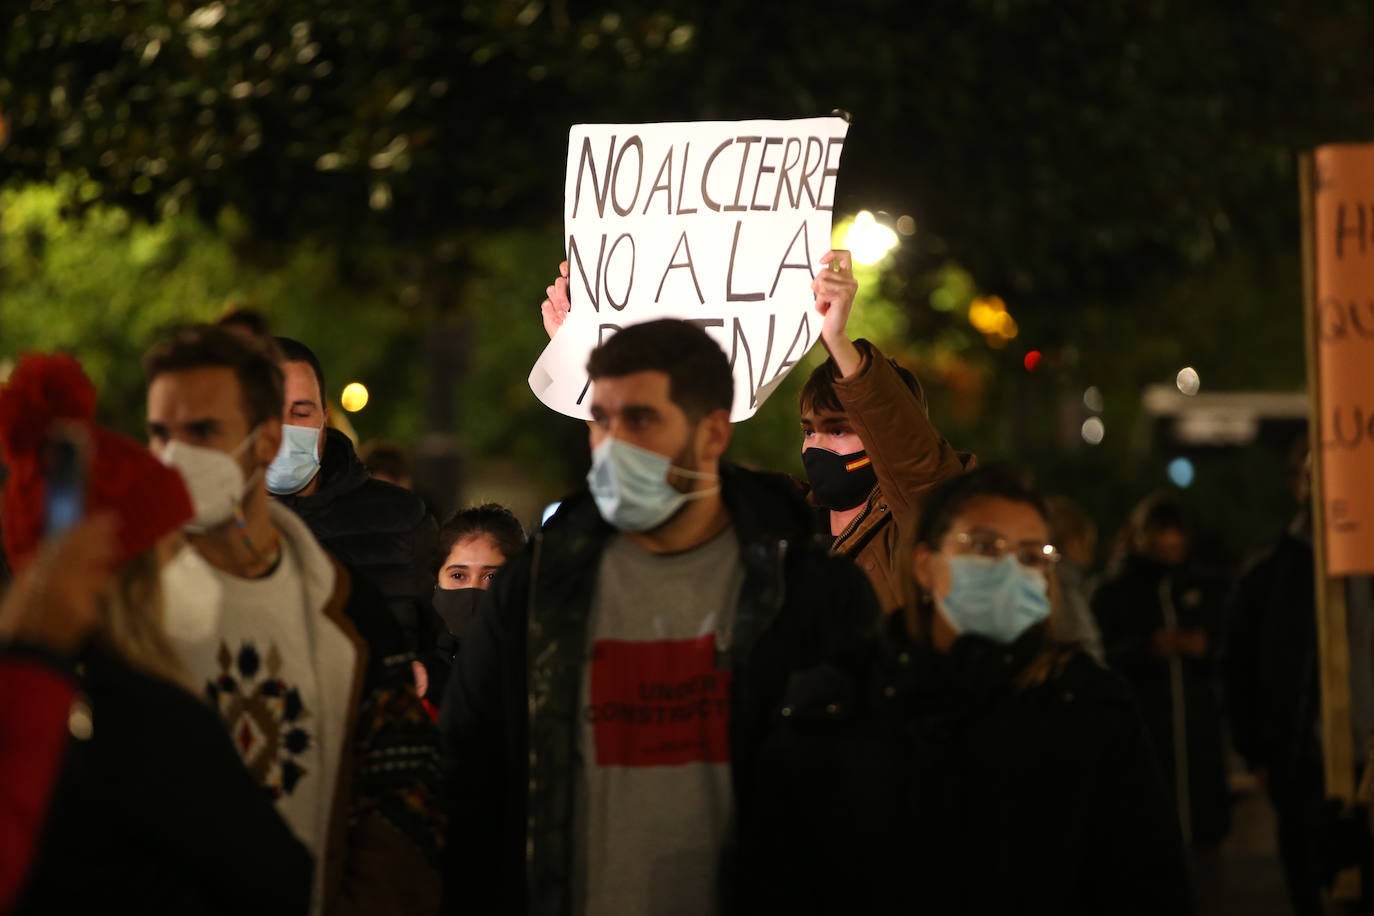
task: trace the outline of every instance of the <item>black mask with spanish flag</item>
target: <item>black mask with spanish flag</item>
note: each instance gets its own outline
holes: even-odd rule
[[[803,451],[802,461],[817,504],[831,510],[841,511],[853,508],[863,503],[876,485],[878,480],[865,450],[843,455],[819,448],[810,448]]]

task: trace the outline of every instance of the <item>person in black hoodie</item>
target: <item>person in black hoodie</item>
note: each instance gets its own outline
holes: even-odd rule
[[[1218,663],[1224,583],[1209,578],[1189,563],[1189,525],[1182,507],[1167,493],[1148,496],[1133,511],[1128,526],[1124,560],[1094,591],[1090,604],[1100,627],[1107,664],[1129,683],[1140,705],[1191,852],[1201,894],[1210,901],[1219,894],[1218,848],[1229,828],[1229,797],[1226,789]]]
[[[1250,561],[1232,588],[1226,604],[1226,636],[1223,660],[1225,694],[1233,744],[1266,789],[1276,814],[1278,846],[1290,898],[1297,916],[1316,916],[1322,912],[1321,889],[1322,877],[1314,840],[1316,810],[1323,797],[1323,764],[1319,725],[1319,671],[1310,490],[1306,467],[1297,470],[1295,486],[1300,508],[1290,524],[1269,547]]]
[[[789,479],[724,464],[734,386],[726,354],[700,327],[675,319],[627,326],[591,353],[590,363],[593,461],[588,491],[567,498],[528,548],[508,562],[484,597],[451,674],[439,722],[450,768],[450,842],[447,849],[445,911],[456,914],[765,913],[738,900],[740,876],[751,869],[736,847],[755,819],[755,756],[759,740],[791,671],[816,664],[872,635],[878,619],[877,603],[862,571],[812,539],[809,509]]]
[[[991,466],[954,478],[929,493],[914,538],[903,551],[904,611],[889,620],[881,636],[840,660],[792,674],[752,775],[759,788],[753,828],[744,839],[749,912],[891,914],[916,912],[960,916],[1006,913],[1066,916],[1191,914],[1192,910],[1179,832],[1129,690],[1075,645],[1055,641],[1050,621],[1059,610],[1049,574],[1055,559],[1043,506],[1014,473]]]
[[[437,547],[437,524],[420,497],[411,492],[372,477],[359,459],[348,436],[330,426],[324,373],[317,357],[307,346],[291,338],[275,338],[283,356],[282,370],[285,378],[282,446],[267,472],[267,491],[302,518],[320,543],[356,574],[366,578],[385,596],[412,651],[425,650],[432,613],[428,598],[433,583],[430,564]]]

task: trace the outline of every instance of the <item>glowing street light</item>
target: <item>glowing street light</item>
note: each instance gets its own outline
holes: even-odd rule
[[[889,254],[899,243],[898,235],[893,229],[878,222],[871,212],[865,210],[858,213],[847,230],[844,245],[851,253],[855,263],[866,266],[876,264]]]
[[[341,394],[340,401],[343,408],[349,412],[358,412],[366,406],[369,400],[369,393],[367,388],[359,382],[354,382],[346,385]]]

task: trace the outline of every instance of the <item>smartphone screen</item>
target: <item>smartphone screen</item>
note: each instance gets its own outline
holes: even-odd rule
[[[61,534],[78,522],[85,512],[85,487],[84,456],[80,445],[74,438],[58,434],[52,438],[48,447],[48,467],[46,476],[45,533],[49,536]]]

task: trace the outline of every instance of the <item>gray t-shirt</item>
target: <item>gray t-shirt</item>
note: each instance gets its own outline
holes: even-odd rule
[[[743,578],[738,541],[730,528],[704,545],[679,555],[653,555],[623,537],[614,538],[601,559],[591,611],[589,651],[582,683],[576,835],[578,877],[577,912],[585,916],[709,916],[717,911],[719,857],[733,817],[729,738],[730,673],[719,665],[717,653],[726,650]]]

